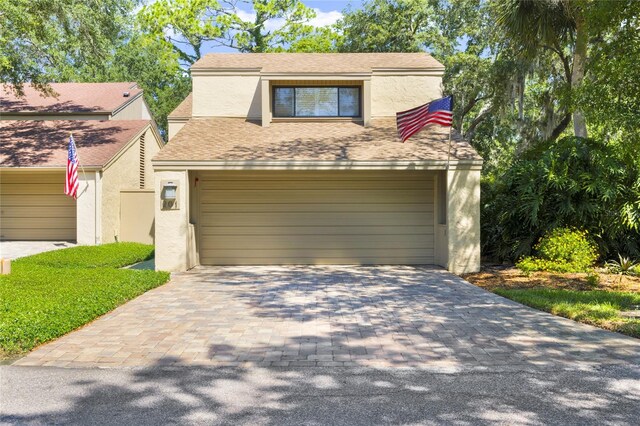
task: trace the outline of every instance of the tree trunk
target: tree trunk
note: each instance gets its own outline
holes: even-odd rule
[[[578,11],[576,19],[576,36],[575,47],[573,55],[573,67],[571,79],[571,88],[573,92],[580,89],[585,72],[585,67],[587,56],[587,29],[585,23],[585,19],[582,11]],[[581,137],[587,137],[587,130],[585,117],[580,109],[576,109],[573,113],[574,135]]]

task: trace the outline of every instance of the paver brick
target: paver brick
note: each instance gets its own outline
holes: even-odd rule
[[[534,367],[544,369],[606,363],[639,362],[640,341],[530,309],[482,290],[447,272],[429,267],[393,266],[275,266],[271,267],[199,267],[189,272],[174,274],[170,283],[146,293],[88,325],[40,348],[18,361],[19,365],[43,365],[63,367],[124,367],[168,365],[331,367],[360,366],[388,368],[409,366],[450,370],[498,365],[505,368]]]

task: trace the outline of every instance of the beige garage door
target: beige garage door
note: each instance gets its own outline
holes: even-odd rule
[[[7,240],[76,240],[76,207],[73,199],[63,194],[64,188],[64,171],[50,172],[14,172],[0,171],[0,238]]]
[[[308,172],[304,171],[270,172],[225,171],[200,173],[198,185],[200,263],[206,265],[282,264],[428,264],[434,262],[434,240],[433,175],[427,172],[405,171],[374,172],[370,171]]]

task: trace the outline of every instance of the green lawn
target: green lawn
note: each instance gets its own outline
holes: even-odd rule
[[[583,291],[556,289],[514,289],[496,288],[491,290],[502,296],[543,311],[632,336],[640,339],[640,319],[621,317],[619,312],[633,310],[635,305],[640,305],[640,293],[595,290],[591,291]]]
[[[85,324],[143,293],[166,282],[169,278],[169,273],[144,270],[118,269],[124,266],[148,259],[153,255],[153,246],[133,243],[116,243],[99,246],[84,246],[53,251],[19,259],[12,263],[12,274],[0,277],[0,357],[7,357],[31,350],[36,346],[65,334]]]

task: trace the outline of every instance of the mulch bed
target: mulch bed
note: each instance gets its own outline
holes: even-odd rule
[[[603,269],[597,269],[593,271],[599,275],[599,283],[595,286],[589,283],[586,273],[567,273],[535,272],[528,275],[510,265],[483,265],[482,270],[477,273],[468,274],[461,276],[466,280],[477,286],[490,290],[498,288],[517,289],[545,288],[554,289],[577,290],[581,291],[592,290],[620,291],[640,293],[640,277],[611,274]]]

